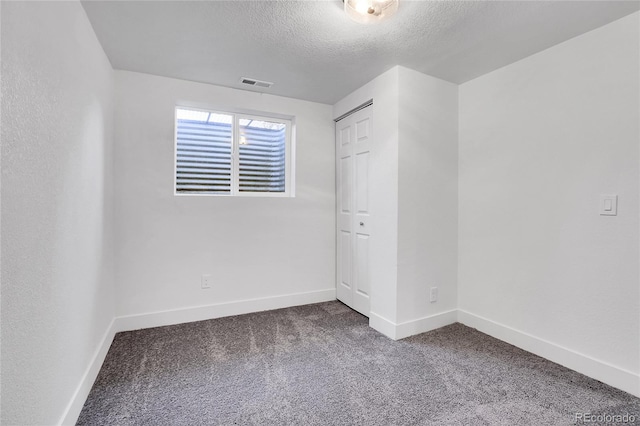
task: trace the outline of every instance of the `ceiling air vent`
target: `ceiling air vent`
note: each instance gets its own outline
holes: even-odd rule
[[[244,78],[244,77],[240,79],[241,83],[252,86],[265,88],[269,88],[275,83],[265,81],[257,80],[258,79]]]

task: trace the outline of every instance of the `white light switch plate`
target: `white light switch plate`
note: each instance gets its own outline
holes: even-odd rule
[[[600,215],[604,215],[617,216],[617,195],[601,195],[600,200],[599,211]]]

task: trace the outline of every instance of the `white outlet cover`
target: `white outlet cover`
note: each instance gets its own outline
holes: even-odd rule
[[[613,216],[617,216],[617,195],[601,195],[599,205],[599,215]]]
[[[201,288],[203,289],[207,289],[211,288],[211,275],[207,274],[203,274],[201,278]]]
[[[438,297],[438,288],[436,287],[432,287],[430,290],[430,302],[432,303],[437,301]]]

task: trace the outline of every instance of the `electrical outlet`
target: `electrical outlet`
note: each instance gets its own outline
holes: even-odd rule
[[[201,288],[203,289],[207,289],[211,288],[211,275],[207,274],[203,274],[201,278]]]
[[[430,302],[432,303],[437,302],[438,296],[438,288],[436,287],[431,287],[430,292]]]

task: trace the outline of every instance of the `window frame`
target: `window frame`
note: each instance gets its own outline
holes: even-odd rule
[[[174,152],[173,192],[175,196],[202,196],[225,197],[240,197],[291,198],[295,197],[295,117],[256,111],[212,108],[190,105],[176,105],[174,109],[174,136],[173,140]],[[231,156],[231,183],[229,192],[210,193],[196,192],[179,192],[177,187],[178,149],[178,109],[199,112],[227,115],[232,117]],[[285,192],[251,191],[240,191],[239,136],[239,124],[241,119],[245,119],[261,121],[266,121],[284,124],[286,129],[285,134]]]

